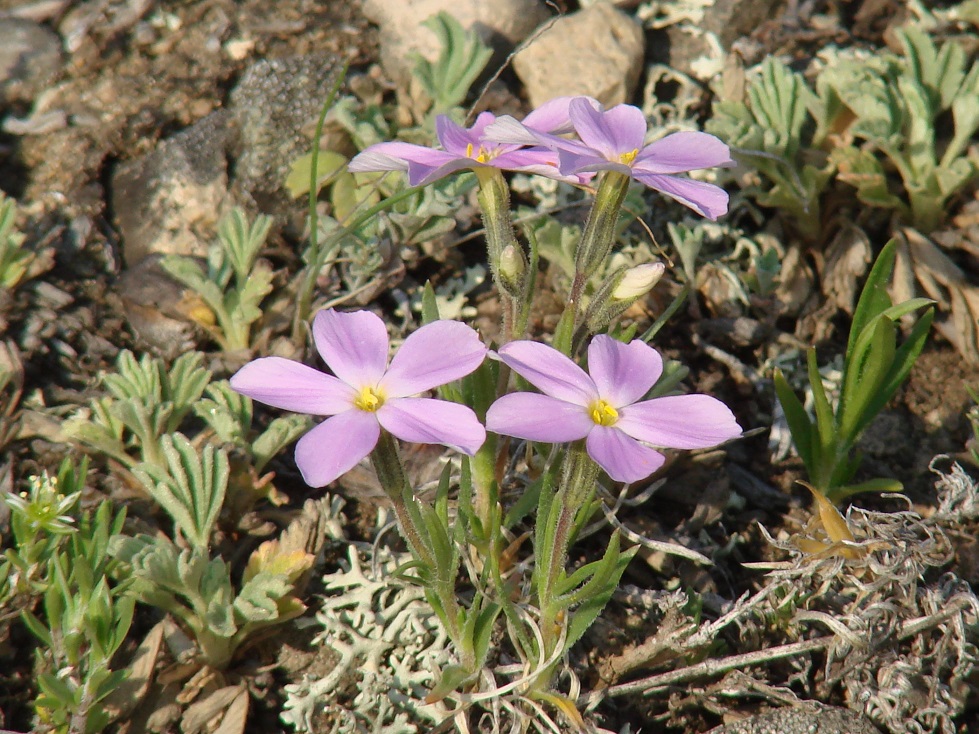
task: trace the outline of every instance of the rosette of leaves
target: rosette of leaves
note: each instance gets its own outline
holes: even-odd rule
[[[113,459],[129,469],[142,461],[165,466],[162,437],[175,431],[200,398],[212,374],[201,366],[202,354],[195,352],[182,355],[167,370],[162,360],[145,355],[138,361],[132,352],[125,350],[117,358],[116,371],[102,375],[102,383],[110,395],[93,400],[89,407],[67,421],[64,428],[67,434],[81,443]]]
[[[893,239],[883,250],[874,265],[862,292],[855,311],[844,360],[843,377],[838,404],[834,410],[824,390],[818,369],[815,350],[810,348],[807,357],[808,375],[815,406],[815,418],[810,417],[780,371],[774,374],[775,391],[786,417],[794,444],[805,466],[812,489],[836,504],[853,494],[870,491],[901,491],[902,485],[898,480],[878,478],[855,484],[851,482],[862,459],[855,448],[862,433],[904,382],[924,345],[934,316],[933,301],[919,297],[893,305],[887,289],[894,265],[897,244]],[[906,338],[898,345],[898,319],[924,309],[924,313],[915,319]]]
[[[751,187],[747,191],[759,204],[785,212],[787,221],[806,239],[817,239],[821,230],[821,211],[820,198],[832,176],[832,167],[817,146],[825,126],[813,124],[813,111],[820,109],[818,101],[802,76],[774,57],[768,57],[748,86],[745,99],[723,101],[715,105],[713,117],[707,122],[706,129],[732,145],[732,156],[747,166],[758,171],[767,180],[768,186]]]
[[[179,255],[168,255],[162,262],[162,266],[171,276],[199,294],[213,316],[214,322],[207,318],[197,321],[225,351],[249,349],[252,325],[261,318],[260,304],[271,291],[273,274],[270,265],[258,257],[272,226],[272,218],[260,214],[250,223],[243,210],[236,208],[219,222],[217,241],[209,248],[206,269],[202,268],[196,259]]]
[[[939,47],[922,29],[910,25],[895,32],[903,48],[903,56],[886,51],[872,56],[839,53],[817,74],[814,93],[802,77],[774,58],[765,59],[758,76],[749,82],[745,100],[719,102],[707,128],[734,146],[733,155],[759,172],[772,186],[763,190],[747,189],[758,203],[785,211],[803,236],[813,240],[820,233],[820,198],[832,176],[855,187],[862,203],[895,211],[904,221],[927,234],[942,224],[949,201],[979,176],[979,160],[969,147],[979,126],[979,63],[969,64],[964,47],[951,39]]]
[[[965,50],[956,41],[947,41],[939,48],[922,29],[910,26],[895,32],[903,48],[903,57],[887,53],[871,59],[842,60],[825,68],[816,83],[826,117],[835,120],[844,144],[830,154],[840,179],[856,187],[859,199],[869,205],[893,209],[918,230],[927,234],[942,224],[949,200],[979,176],[979,157],[968,149],[979,126],[979,63],[968,64]],[[900,176],[903,191],[887,176],[892,169]],[[950,125],[952,133],[950,138],[942,140],[942,131]]]
[[[305,605],[293,594],[296,581],[312,566],[313,556],[301,550],[282,550],[278,541],[267,541],[252,553],[238,588],[233,584],[230,565],[219,557],[209,555],[210,539],[227,491],[230,465],[225,451],[208,445],[199,453],[187,438],[179,434],[162,439],[166,466],[144,463],[133,471],[154,498],[174,520],[174,540],[163,535],[113,536],[109,548],[111,555],[129,566],[125,575],[132,579],[132,592],[140,602],[163,609],[173,615],[198,644],[200,662],[216,669],[225,669],[242,643],[260,629],[292,619],[305,611]]]

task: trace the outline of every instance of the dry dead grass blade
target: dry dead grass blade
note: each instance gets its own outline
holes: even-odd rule
[[[129,665],[130,673],[129,677],[111,693],[103,704],[113,720],[123,720],[128,718],[145,697],[150,687],[164,636],[164,622],[159,622],[148,632],[138,647]]]
[[[934,241],[913,229],[905,228],[898,233],[899,246],[896,258],[892,297],[898,302],[912,298],[918,293],[918,288],[938,303],[939,312],[945,315],[935,320],[936,328],[959,352],[970,363],[979,365],[979,287],[970,281],[970,277],[944,253]]]

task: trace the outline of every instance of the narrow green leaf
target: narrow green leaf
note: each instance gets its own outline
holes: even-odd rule
[[[835,487],[825,495],[833,505],[838,505],[850,497],[858,494],[872,492],[876,493],[889,492],[903,492],[904,485],[898,480],[885,478],[875,478],[857,484]]]
[[[908,336],[894,354],[890,371],[882,382],[878,390],[865,409],[865,420],[854,427],[858,435],[893,396],[907,378],[915,362],[925,345],[934,316],[934,309],[928,309],[915,324]]]
[[[847,354],[853,354],[856,341],[871,321],[893,305],[887,290],[893,270],[898,240],[892,238],[884,247],[874,263],[868,276],[855,309],[847,346]]]
[[[799,455],[811,475],[813,470],[813,458],[812,447],[813,438],[812,423],[802,403],[795,394],[780,370],[776,370],[773,376],[774,387],[792,436],[794,444]]]
[[[813,436],[813,454],[823,461],[835,455],[834,448],[837,442],[836,426],[832,407],[829,402],[824,389],[816,360],[816,353],[814,348],[810,348],[807,353],[807,362],[809,382],[813,394],[814,410],[816,417],[816,432]]]
[[[841,440],[846,443],[853,443],[857,440],[856,427],[862,424],[868,407],[879,392],[893,361],[896,348],[896,327],[892,321],[884,316],[876,319],[871,338],[864,352],[853,355],[853,359],[846,362],[844,385],[838,411],[838,421]]]
[[[571,618],[565,643],[565,651],[569,650],[581,637],[592,624],[602,611],[618,586],[621,577],[632,558],[638,550],[638,545],[619,554],[617,565],[607,577],[607,583],[593,595],[583,602],[579,608],[574,612]]]
[[[422,295],[422,322],[426,325],[440,319],[438,304],[435,291],[430,281],[426,281]]]

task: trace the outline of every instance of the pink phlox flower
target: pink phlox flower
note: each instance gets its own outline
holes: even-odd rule
[[[503,170],[526,172],[576,183],[588,181],[593,174],[564,176],[558,172],[558,156],[554,150],[543,146],[528,147],[520,144],[503,144],[487,141],[484,137],[484,130],[497,119],[490,111],[479,114],[472,128],[464,128],[443,115],[436,118],[436,133],[441,149],[397,141],[384,142],[370,146],[352,159],[348,167],[351,172],[402,171],[407,173],[409,182],[413,186],[426,185],[457,171],[482,167],[491,167]],[[566,132],[572,130],[567,110],[572,97],[562,97],[547,102],[523,119],[528,128],[547,133]]]
[[[665,456],[651,447],[690,449],[712,447],[741,435],[741,429],[731,411],[716,398],[700,394],[669,396],[641,400],[663,373],[663,361],[657,351],[638,339],[626,345],[605,335],[597,335],[588,346],[588,373],[555,348],[534,341],[514,341],[498,349],[499,358],[544,394],[520,392],[505,395],[492,404],[486,416],[488,431],[533,441],[561,443],[585,439],[587,453],[614,481],[634,482],[649,476],[665,462]]]
[[[560,172],[565,175],[580,175],[606,170],[617,171],[667,195],[712,220],[727,213],[729,195],[718,186],[675,175],[695,170],[732,164],[729,147],[714,136],[700,132],[680,132],[671,134],[646,145],[647,123],[641,110],[633,106],[621,104],[606,110],[592,98],[578,97],[569,102],[569,118],[580,140],[571,140],[532,129],[512,118],[502,117],[488,126],[483,137],[504,144],[533,144],[549,147],[558,153]]]
[[[318,312],[312,326],[314,344],[334,376],[292,360],[276,357],[259,358],[245,365],[230,380],[233,389],[262,403],[294,412],[331,416],[305,434],[296,445],[296,462],[308,485],[322,488],[346,472],[371,453],[379,440],[381,427],[404,441],[419,443],[439,443],[472,456],[485,440],[485,431],[471,408],[453,402],[414,396],[458,379],[476,370],[488,352],[475,331],[461,322],[442,320],[425,325],[409,336],[388,365],[389,338],[383,320],[369,311],[343,313],[332,310]]]

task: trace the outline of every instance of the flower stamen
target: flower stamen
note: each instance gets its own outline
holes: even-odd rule
[[[620,154],[619,158],[619,162],[627,165],[631,164],[638,155],[639,149],[637,148],[629,152]]]
[[[591,406],[590,415],[595,424],[607,427],[615,425],[619,416],[617,410],[604,400],[599,400]]]
[[[360,409],[369,412],[376,412],[384,403],[384,396],[380,391],[375,388],[369,387],[363,387],[358,396],[354,401],[354,405]]]

